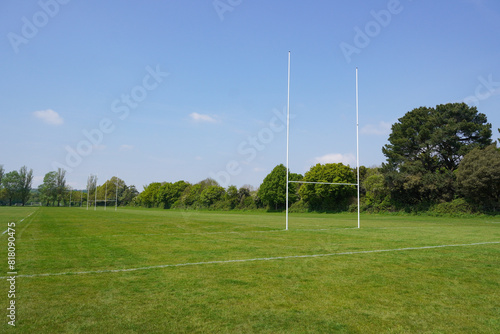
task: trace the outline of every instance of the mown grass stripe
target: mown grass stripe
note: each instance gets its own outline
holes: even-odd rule
[[[332,256],[351,255],[377,253],[402,251],[432,249],[455,247],[462,247],[483,245],[496,244],[500,244],[500,241],[492,241],[490,242],[485,242],[465,244],[444,245],[440,245],[416,247],[411,247],[391,249],[372,250],[362,251],[355,251],[323,254],[297,255],[261,258],[245,259],[223,260],[174,264],[169,264],[143,267],[119,269],[100,270],[90,271],[70,272],[35,274],[18,275],[15,277],[24,277],[28,278],[54,276],[95,274],[108,273],[129,272],[134,271],[156,269],[176,267],[191,266],[216,264],[239,263],[261,261],[283,260],[288,259],[327,257]],[[5,279],[9,277],[5,276],[4,277],[0,277],[0,279]]]

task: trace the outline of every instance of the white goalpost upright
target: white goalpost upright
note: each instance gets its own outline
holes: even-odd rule
[[[290,109],[289,110],[290,102],[290,56],[291,52],[289,50],[288,57],[288,76],[287,103],[287,127],[286,160],[286,228],[284,229],[288,230],[288,212],[289,192],[289,127],[290,119],[289,121]]]
[[[289,230],[289,219],[288,215],[289,199],[289,183],[315,184],[336,185],[340,185],[357,186],[357,228],[360,228],[360,176],[359,153],[359,114],[358,91],[358,68],[356,68],[356,155],[357,183],[337,183],[319,182],[297,181],[289,181],[289,157],[290,113],[290,50],[288,56],[288,78],[287,101],[287,126],[286,161],[286,214],[285,230]]]
[[[97,175],[95,175],[95,187],[94,196],[95,194],[94,198],[95,196],[94,203],[94,211],[96,211],[97,199]]]
[[[106,181],[104,185],[105,187],[104,200],[98,199],[97,192],[97,175],[92,175],[92,174],[88,177],[87,184],[87,211],[89,208],[89,203],[90,199],[89,198],[91,191],[94,191],[94,201],[93,199],[94,211],[98,210],[97,209],[97,202],[104,202],[104,209],[106,212],[108,205],[107,207],[107,202],[115,202],[115,211],[117,211],[118,195],[118,182],[115,183],[115,199],[108,199],[108,181]],[[83,190],[82,192],[82,201],[83,199]]]

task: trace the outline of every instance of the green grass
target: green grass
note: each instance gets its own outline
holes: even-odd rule
[[[444,218],[410,216],[362,215],[361,229],[356,229],[357,216],[349,214],[290,214],[290,231],[284,231],[284,215],[271,213],[211,212],[126,209],[97,211],[74,208],[8,208],[0,207],[0,230],[5,231],[8,221],[16,221],[16,255],[18,276],[16,286],[17,321],[15,329],[7,325],[6,310],[0,332],[45,333],[408,333],[500,333],[500,244],[496,243],[466,246],[396,250],[431,246],[500,242],[500,217]],[[0,237],[0,259],[5,277],[7,270],[7,234]],[[2,308],[7,308],[7,282],[2,278],[0,285]],[[205,262],[269,258],[286,258],[238,262]],[[322,257],[292,257],[292,255],[338,254]],[[189,263],[193,265],[163,267],[159,266]],[[134,268],[144,269],[131,271],[109,271]],[[364,252],[372,250],[395,250],[386,252]],[[19,222],[35,210],[34,214]]]

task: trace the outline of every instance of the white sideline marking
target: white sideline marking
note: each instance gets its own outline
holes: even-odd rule
[[[24,218],[19,221],[18,222],[18,223],[22,222],[26,219],[30,217],[36,210],[32,212],[28,215],[28,216]],[[8,230],[9,229],[5,230],[2,234],[3,236]]]
[[[143,267],[123,269],[115,269],[90,271],[70,272],[52,273],[25,275],[18,275],[15,277],[43,277],[52,276],[75,275],[92,274],[107,273],[128,272],[142,270],[156,269],[174,267],[192,266],[214,264],[239,263],[248,262],[277,260],[303,258],[312,258],[334,256],[363,254],[402,251],[454,247],[461,247],[494,244],[500,244],[500,241],[495,241],[493,242],[486,242],[466,244],[445,245],[413,247],[393,249],[372,250],[364,251],[356,251],[324,254],[302,255],[283,256],[262,258],[227,260],[221,260],[176,264],[169,264]],[[9,276],[4,277],[0,277],[0,279],[5,279]]]
[[[223,234],[233,234],[256,233],[279,232],[286,232],[286,230],[281,229],[279,230],[267,230],[263,231],[259,230],[251,231],[229,231],[207,232],[188,232],[166,233],[152,233],[146,234],[148,233],[138,234],[126,234],[104,235],[89,236],[73,237],[58,237],[48,238],[28,239],[34,241],[43,240],[58,239],[56,240],[65,239],[79,239],[98,238],[119,237],[142,236],[166,236],[189,235],[200,235]]]

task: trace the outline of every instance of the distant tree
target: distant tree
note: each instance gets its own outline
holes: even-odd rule
[[[392,193],[392,197],[403,203],[410,204],[416,204],[422,202],[434,202],[454,199],[454,173],[463,157],[474,148],[478,147],[483,148],[491,144],[491,124],[487,123],[487,119],[485,115],[477,111],[476,107],[470,107],[463,103],[451,103],[443,105],[439,105],[434,108],[420,107],[409,112],[392,126],[392,132],[389,137],[389,143],[383,147],[383,152],[388,161],[383,165],[383,173]]]
[[[65,198],[68,193],[68,189],[66,186],[66,180],[65,176],[67,171],[59,167],[56,173],[56,186],[55,188],[56,190],[57,206],[60,206],[60,202]]]
[[[304,202],[308,204],[310,209],[321,211],[325,210],[334,211],[343,210],[347,208],[349,201],[356,194],[356,190],[355,186],[345,185],[307,184],[303,184],[299,191],[299,193]],[[330,163],[325,165],[318,164],[312,167],[304,176],[303,181],[314,182],[337,183],[345,183],[356,184],[356,176],[353,169],[340,163]]]
[[[237,187],[233,185],[232,185],[228,187],[225,193],[225,199],[228,204],[230,209],[234,209],[240,202],[240,200]]]
[[[132,186],[125,186],[125,187],[121,195],[119,195],[119,203],[117,204],[124,206],[129,205],[133,203],[135,198],[139,195],[139,193],[134,185],[130,185]]]
[[[170,209],[181,197],[186,188],[189,187],[190,184],[184,181],[178,181],[174,183],[166,183],[161,186],[158,190],[157,195],[157,201],[161,207],[166,209]]]
[[[5,171],[2,164],[1,166],[0,164],[0,205],[2,205],[4,200],[6,196],[5,195],[5,190],[3,188],[2,180],[5,173]]]
[[[204,189],[209,186],[220,186],[218,182],[214,179],[212,178],[208,178],[199,182],[198,185],[199,183],[202,187]]]
[[[196,184],[186,187],[180,199],[180,203],[179,203],[181,207],[198,207],[204,205],[201,200],[201,194],[206,188],[210,186],[214,186],[218,187],[219,186],[218,182],[211,178],[206,179],[201,181]]]
[[[95,200],[95,197],[97,189],[97,176],[95,175],[90,175],[87,180],[87,206],[91,205]]]
[[[33,176],[33,171],[32,169],[28,170],[29,169],[25,166],[24,166],[20,168],[19,175],[19,183],[18,187],[19,195],[23,207],[28,200],[30,196],[32,186]]]
[[[243,201],[245,197],[247,197],[251,196],[251,189],[247,187],[243,186],[238,189],[238,200],[239,202]]]
[[[464,157],[456,173],[457,179],[457,191],[470,203],[490,211],[498,210],[500,206],[500,152],[494,144],[483,149],[476,148]]]
[[[282,164],[275,167],[264,179],[258,191],[258,196],[265,205],[276,210],[285,208],[286,198],[286,167]],[[300,187],[295,183],[289,183],[289,206],[298,200],[297,189]],[[293,173],[289,173],[289,181],[298,181],[302,179],[302,175]]]
[[[2,181],[3,186],[5,195],[9,202],[9,204],[11,207],[13,202],[19,195],[20,186],[21,182],[21,178],[18,172],[16,171],[11,171],[3,176]]]
[[[57,197],[56,187],[56,183],[57,173],[53,171],[52,172],[48,172],[44,177],[43,182],[38,188],[38,189],[40,193],[40,199],[47,207],[52,201],[52,206],[54,203]]]
[[[109,201],[115,201],[116,197],[120,198],[125,190],[127,186],[123,180],[115,176],[114,175],[111,179],[107,180],[102,185],[97,187],[97,196],[99,200],[103,200],[107,199]],[[114,205],[114,203],[111,204]]]
[[[256,191],[252,191],[252,187],[248,185],[244,185],[238,189],[238,201],[237,208],[240,209],[253,209],[257,208],[256,203],[254,197],[251,193],[256,194]]]
[[[365,198],[365,202],[368,207],[376,209],[386,209],[385,207],[381,207],[381,204],[385,202],[388,206],[390,202],[390,192],[388,188],[385,183],[385,179],[382,173],[379,168],[368,168],[364,177],[365,178],[361,178],[361,187],[364,191]]]
[[[154,207],[158,205],[157,198],[158,191],[160,188],[162,184],[159,182],[153,182],[146,186],[144,186],[144,190],[139,194],[138,199],[138,200],[142,206],[149,208]]]
[[[86,198],[83,191],[75,190],[74,190],[70,187],[68,187],[68,192],[67,197],[65,200],[71,201],[71,206],[81,206],[82,203],[84,198]]]
[[[0,190],[2,187],[2,179],[4,175],[5,172],[3,166],[4,165],[0,165]]]
[[[225,189],[223,187],[216,185],[210,185],[203,190],[200,195],[200,199],[199,199],[201,204],[206,207],[209,207],[220,201],[225,198],[224,197],[225,193]]]
[[[198,183],[199,184],[190,185],[185,189],[181,197],[181,202],[184,207],[187,207],[194,206],[199,202],[199,198],[203,190],[203,186],[202,185]]]

